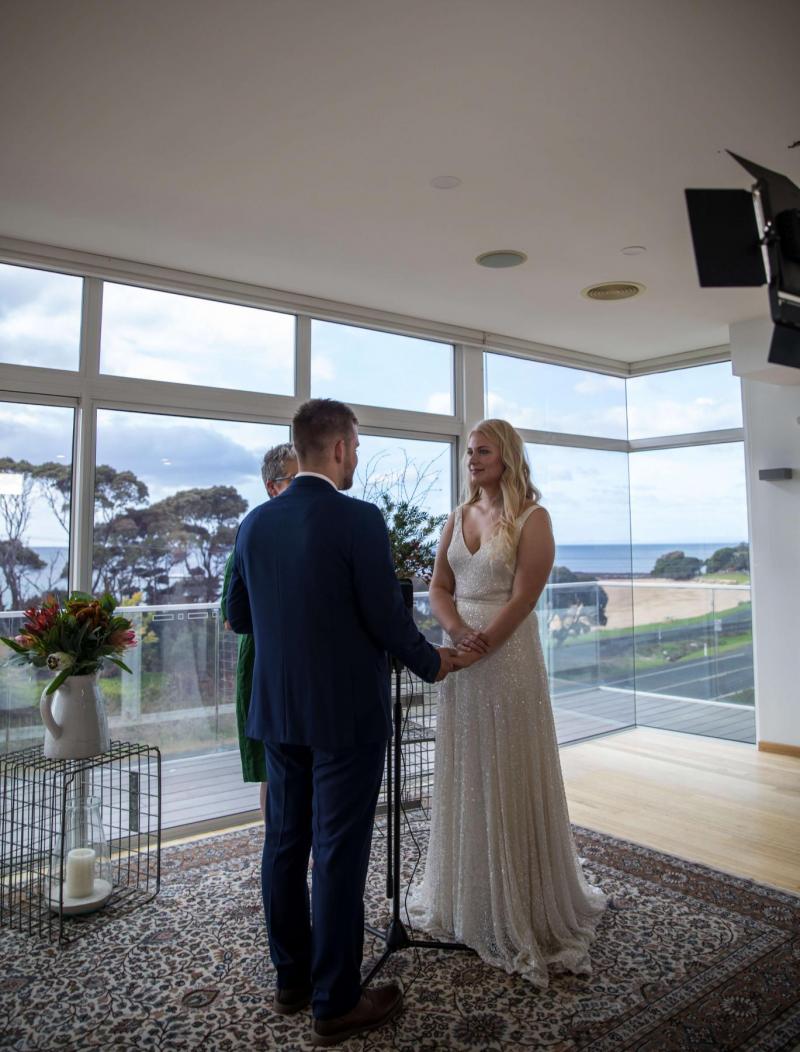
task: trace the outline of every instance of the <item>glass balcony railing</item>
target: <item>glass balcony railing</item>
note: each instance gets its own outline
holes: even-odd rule
[[[562,740],[599,732],[590,726],[593,719],[602,730],[654,721],[681,729],[686,704],[705,712],[701,733],[712,733],[715,721],[721,729],[733,722],[724,707],[753,724],[752,628],[749,587],[622,581],[549,585],[536,608],[555,710],[582,714],[589,722],[562,735]],[[166,755],[190,755],[232,747],[237,741],[234,709],[237,638],[224,629],[213,603],[167,606],[125,606],[122,612],[132,620],[141,643],[125,656],[134,674],[128,675],[111,666],[100,676],[113,736],[157,744]],[[3,667],[0,673],[0,730],[6,750],[27,746],[40,738],[38,700],[50,674],[32,669]],[[441,630],[430,612],[427,593],[415,594],[415,619],[432,643],[441,643]],[[14,635],[23,621],[20,612],[0,612],[0,634]]]
[[[583,582],[547,586],[537,608],[542,645],[550,681],[559,742],[565,743],[639,724],[753,742],[755,737],[750,587],[635,581]],[[133,621],[140,644],[126,655],[132,676],[112,666],[101,673],[112,738],[157,744],[166,760],[167,788],[175,797],[172,822],[257,807],[257,787],[243,787],[239,776],[235,708],[237,637],[223,626],[215,603],[165,606],[125,606],[122,612]],[[37,703],[51,674],[29,668],[0,667],[0,748],[10,751],[41,742],[43,735]],[[415,594],[416,622],[434,644],[441,642],[441,630],[430,612],[427,593]],[[15,635],[23,622],[20,612],[0,612],[0,635]]]

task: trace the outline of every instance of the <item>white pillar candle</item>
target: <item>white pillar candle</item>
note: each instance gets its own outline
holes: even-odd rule
[[[76,848],[69,851],[66,862],[66,896],[70,898],[84,898],[92,895],[94,888],[94,873],[96,854],[92,848]]]

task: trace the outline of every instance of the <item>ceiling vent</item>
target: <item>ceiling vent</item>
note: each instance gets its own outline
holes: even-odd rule
[[[582,290],[581,294],[588,299],[599,301],[615,301],[633,298],[645,290],[645,286],[636,282],[603,282],[588,287]]]
[[[519,266],[527,261],[528,257],[525,253],[518,250],[508,249],[496,250],[483,253],[476,258],[476,262],[480,265],[488,268],[497,269]]]

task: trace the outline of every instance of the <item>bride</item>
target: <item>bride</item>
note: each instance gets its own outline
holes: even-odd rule
[[[467,667],[442,683],[437,716],[435,778],[429,848],[423,881],[411,893],[410,916],[422,927],[454,934],[492,965],[521,974],[539,988],[547,987],[549,964],[580,974],[590,973],[588,948],[607,901],[603,893],[586,882],[574,848],[565,798],[545,668],[534,608],[553,566],[554,546],[549,517],[531,480],[522,439],[507,421],[493,419],[480,422],[470,435],[466,459],[469,475],[468,499],[451,514],[441,536],[430,591],[430,605]]]

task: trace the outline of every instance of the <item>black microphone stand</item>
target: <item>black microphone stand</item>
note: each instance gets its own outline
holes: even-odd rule
[[[385,942],[385,950],[361,984],[366,987],[382,968],[393,953],[409,948],[429,948],[452,951],[470,951],[470,947],[462,943],[416,938],[410,935],[400,916],[400,879],[401,861],[400,846],[402,771],[401,759],[402,725],[401,676],[404,666],[397,658],[391,657],[395,691],[393,736],[387,746],[387,866],[386,897],[392,900],[392,916],[386,930],[382,931],[366,923],[365,930]]]

